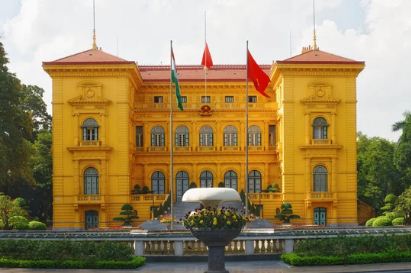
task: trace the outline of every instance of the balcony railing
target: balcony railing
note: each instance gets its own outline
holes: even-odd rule
[[[174,149],[174,151],[180,151],[184,152],[185,151],[191,151],[191,147],[187,146],[175,146]]]
[[[132,201],[163,201],[167,199],[168,194],[133,194],[131,197]]]
[[[260,200],[270,200],[281,199],[281,193],[279,192],[271,192],[267,193],[249,193],[248,195],[251,201],[254,202],[254,203],[259,201]]]
[[[315,145],[324,145],[333,143],[331,141],[331,139],[312,139],[312,142],[311,143]]]
[[[310,199],[318,200],[331,199],[333,198],[333,194],[329,192],[313,192],[309,194]]]
[[[265,150],[265,147],[263,146],[250,146],[248,147],[249,151],[261,151]]]
[[[151,146],[147,148],[148,153],[149,152],[153,152],[157,151],[160,152],[164,151],[168,151],[168,149],[164,146]]]
[[[200,146],[196,148],[198,149],[196,150],[201,151],[215,151],[216,148],[213,146]]]
[[[84,140],[80,141],[80,146],[101,146],[101,141],[97,140]]]
[[[174,146],[174,152],[181,152],[200,151],[200,152],[217,151],[223,152],[230,151],[244,151],[246,147],[242,146]],[[152,146],[148,147],[135,147],[136,152],[168,152],[169,150],[167,146]],[[278,146],[266,146],[260,145],[262,146],[249,146],[249,152],[263,152],[261,151],[277,152]]]
[[[104,200],[104,199],[101,195],[97,194],[83,194],[77,196],[77,203],[82,204],[98,204],[103,202]]]
[[[222,146],[224,147],[220,147],[222,151],[239,151],[242,149],[238,146]]]

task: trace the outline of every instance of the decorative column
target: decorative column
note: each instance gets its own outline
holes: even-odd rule
[[[305,135],[306,143],[307,145],[311,143],[311,132],[310,132],[311,130],[310,117],[309,113],[305,113],[304,117],[305,119]]]
[[[332,144],[336,144],[337,143],[336,136],[336,130],[335,117],[336,113],[334,112],[332,113],[331,114],[331,129],[332,127],[331,134],[331,142]]]
[[[73,127],[74,133],[74,146],[80,145],[79,144],[81,140],[79,138],[79,127],[80,129],[79,120],[79,113],[74,113],[73,116],[75,121],[74,122],[74,129]]]

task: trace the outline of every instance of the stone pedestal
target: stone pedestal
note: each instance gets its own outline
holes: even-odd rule
[[[225,268],[225,256],[224,252],[225,250],[225,246],[229,244],[232,240],[240,234],[241,229],[233,229],[215,230],[211,230],[191,229],[192,235],[208,246],[208,270],[204,273],[229,273]]]

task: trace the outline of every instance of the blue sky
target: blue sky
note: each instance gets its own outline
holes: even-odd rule
[[[197,64],[201,59],[204,37],[203,13],[207,10],[207,38],[215,64],[231,64],[244,63],[245,40],[249,40],[250,48],[258,63],[268,63],[290,57],[300,53],[302,47],[312,43],[312,0],[195,0],[96,0],[98,45],[108,52],[142,64],[155,64],[168,63],[168,52],[169,40],[173,39],[177,62],[181,64]],[[366,68],[359,76],[357,84],[358,130],[370,136],[379,136],[395,140],[399,134],[391,131],[392,124],[402,119],[404,111],[411,111],[410,83],[408,77],[408,63],[411,57],[411,1],[407,0],[316,0],[316,28],[320,49],[331,53],[366,62]],[[92,0],[0,0],[0,35],[10,61],[10,68],[24,83],[39,85],[46,90],[45,98],[51,111],[51,80],[41,67],[41,62],[59,58],[91,48],[92,12]]]

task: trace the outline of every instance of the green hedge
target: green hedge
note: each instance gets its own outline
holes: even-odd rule
[[[89,261],[85,260],[66,260],[62,261],[52,260],[18,260],[14,259],[0,258],[0,267],[17,268],[48,268],[71,269],[83,269],[87,268],[94,269],[134,269],[139,267],[145,263],[145,257],[134,257],[130,259],[122,261],[104,260]]]
[[[398,252],[411,251],[411,235],[386,235],[384,236],[366,236],[346,237],[342,237],[318,239],[307,239],[299,241],[295,244],[294,251],[301,256],[347,256],[354,253],[375,253],[396,251]]]
[[[282,254],[281,259],[285,262],[292,265],[297,266],[320,265],[331,265],[354,264],[383,263],[394,262],[411,262],[411,251],[406,252],[394,252],[372,253],[357,253],[346,256],[348,257],[338,256],[322,256],[318,255],[314,256],[301,256],[295,253]]]
[[[0,240],[0,257],[8,259],[21,260],[88,260],[92,261],[103,260],[129,261],[133,256],[134,251],[133,250],[132,245],[126,242],[106,241],[71,241],[67,240],[63,241],[22,240]]]

